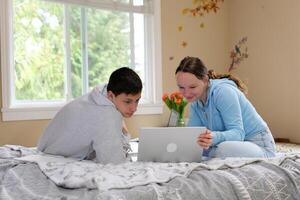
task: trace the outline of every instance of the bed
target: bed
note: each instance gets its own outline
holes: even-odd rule
[[[81,199],[127,200],[186,199],[190,200],[199,199],[255,199],[259,200],[284,199],[300,199],[300,150],[283,152],[284,147],[275,159],[239,158],[214,159],[200,163],[173,163],[129,162],[118,165],[103,165],[94,163],[90,161],[79,161],[67,158],[42,154],[35,149],[14,145],[5,145],[0,148],[0,199],[20,199],[24,200],[43,199],[58,199],[62,200]]]

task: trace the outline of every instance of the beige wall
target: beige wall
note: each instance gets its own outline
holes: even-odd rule
[[[296,21],[300,16],[297,16],[297,8],[300,8],[300,0],[289,0],[287,4],[278,0],[226,0],[221,5],[221,9],[216,13],[207,14],[202,18],[182,15],[182,8],[192,7],[192,0],[162,0],[162,38],[163,92],[171,92],[177,89],[174,78],[174,72],[180,60],[187,55],[201,57],[207,66],[223,73],[229,64],[229,52],[232,45],[243,36],[248,36],[248,45],[250,57],[244,62],[234,72],[247,82],[250,92],[249,97],[263,117],[269,124],[275,136],[289,138],[295,142],[300,142],[300,135],[296,132],[300,132],[299,111],[300,94],[297,89],[300,82],[299,67],[300,59],[296,59],[300,47],[298,38],[300,30],[300,26],[296,26]],[[18,144],[28,146],[35,146],[38,139],[49,120],[39,120],[37,121],[0,122],[0,145],[7,144]],[[158,126],[167,124],[169,112],[164,106],[164,114],[143,116],[139,115],[127,120],[130,131],[134,136],[138,136],[138,127],[143,126]],[[186,47],[180,46],[183,41],[187,43]],[[179,33],[178,26],[182,26],[183,30]],[[204,28],[200,27],[200,23],[204,23]]]
[[[232,45],[238,37],[248,36],[249,57],[235,72],[246,81],[249,88],[249,97],[259,112],[269,125],[275,137],[288,138],[294,142],[300,143],[300,92],[299,88],[300,82],[300,58],[299,54],[300,50],[300,28],[299,21],[300,15],[299,11],[300,7],[300,0],[288,0],[284,1],[278,0],[231,0],[229,4],[229,13],[230,41]]]

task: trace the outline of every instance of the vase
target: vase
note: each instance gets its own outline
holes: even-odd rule
[[[184,118],[179,116],[177,120],[176,125],[178,127],[184,127],[185,126],[185,122]]]

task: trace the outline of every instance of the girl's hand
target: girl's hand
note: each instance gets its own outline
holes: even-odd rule
[[[212,132],[209,130],[207,128],[205,132],[200,134],[197,139],[197,143],[202,147],[205,149],[208,149],[211,144],[212,144],[213,136]]]

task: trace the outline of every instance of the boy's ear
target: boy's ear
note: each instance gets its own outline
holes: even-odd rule
[[[114,96],[114,93],[111,91],[107,91],[107,96],[109,100],[113,100]]]

